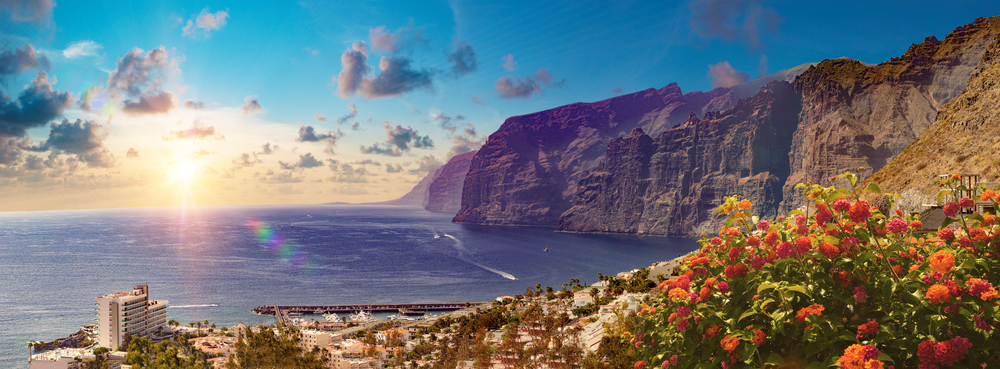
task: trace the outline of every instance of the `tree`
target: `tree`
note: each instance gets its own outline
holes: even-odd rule
[[[298,345],[301,341],[301,333],[293,326],[280,325],[275,329],[261,326],[256,332],[249,328],[239,335],[231,359],[226,365],[226,369],[273,368],[304,369],[325,369],[329,357],[323,350],[305,351]]]

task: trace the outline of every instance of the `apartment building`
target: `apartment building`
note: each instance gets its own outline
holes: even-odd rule
[[[166,327],[167,317],[167,300],[149,300],[148,285],[138,285],[131,291],[116,292],[111,294],[97,297],[98,342],[100,346],[107,347],[113,351],[117,349],[122,343],[126,333],[136,336],[144,336],[149,337],[159,329]]]

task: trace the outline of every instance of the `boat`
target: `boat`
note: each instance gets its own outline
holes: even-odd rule
[[[360,310],[355,313],[350,314],[350,321],[355,321],[364,323],[371,322],[375,320],[374,316],[368,312]]]
[[[318,309],[314,311],[313,314],[318,315],[324,314],[325,312],[324,310]]]
[[[324,314],[323,316],[326,321],[335,322],[340,322],[343,320],[342,319],[338,314],[334,313],[330,313],[328,314]]]
[[[422,316],[426,313],[423,311],[412,310],[404,308],[399,308],[401,309],[398,309],[400,315],[407,316]]]
[[[548,250],[550,249],[546,247],[544,250],[546,252],[550,251]]]

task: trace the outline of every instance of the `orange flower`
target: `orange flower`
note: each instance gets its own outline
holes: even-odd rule
[[[954,267],[954,256],[952,253],[945,251],[938,251],[931,256],[930,261],[930,267],[935,271],[943,274],[951,271]]]
[[[728,229],[728,235],[731,236],[735,236],[739,234],[740,232],[740,231],[739,227],[733,227]]]
[[[995,221],[995,217],[989,214],[984,214],[983,216],[984,220],[983,224],[987,227],[991,227],[994,223]]]
[[[673,324],[674,320],[676,319],[677,313],[671,313],[669,317],[668,318],[668,323]]]
[[[980,296],[983,300],[988,300],[1000,298],[1000,296],[995,288],[996,287],[990,287],[987,291],[982,293]]]
[[[796,315],[797,322],[805,322],[806,318],[811,315],[821,315],[825,308],[822,304],[814,304],[807,307],[805,307],[799,310]]]
[[[702,287],[699,293],[699,298],[702,300],[708,300],[708,299],[711,295],[711,288],[707,287]]]
[[[824,241],[818,246],[818,250],[829,258],[832,259],[840,255],[840,250],[830,242]]]
[[[961,179],[961,175],[957,174],[952,174],[950,178],[954,180],[956,180]]]
[[[675,288],[669,291],[669,296],[673,299],[675,300],[684,299],[687,297],[688,293],[686,290],[679,288]]]
[[[867,347],[875,347],[873,346],[865,346],[857,344],[853,344],[845,350],[843,355],[838,359],[837,363],[841,368],[848,369],[883,369],[883,363],[876,359],[870,359],[866,358]]]
[[[982,201],[989,201],[992,197],[996,196],[996,192],[992,189],[988,189],[981,194],[980,199]]]
[[[752,203],[748,200],[744,199],[738,203],[738,207],[741,209],[750,209],[752,205]]]
[[[714,286],[717,282],[717,279],[713,277],[712,277],[705,279],[705,285],[709,287],[710,287]]]
[[[894,265],[892,268],[893,272],[898,276],[902,275],[902,267],[899,265]]]
[[[935,284],[928,289],[925,296],[929,299],[931,303],[939,303],[948,302],[950,299],[950,294],[949,289],[945,286],[939,284]]]
[[[754,333],[753,343],[757,345],[762,345],[765,341],[766,335],[761,329],[757,329],[753,331]]]
[[[710,338],[714,338],[718,333],[720,329],[718,325],[712,324],[706,329],[706,333]]]
[[[721,344],[724,349],[731,352],[735,350],[738,345],[740,340],[738,336],[733,336],[727,335],[721,340]]]

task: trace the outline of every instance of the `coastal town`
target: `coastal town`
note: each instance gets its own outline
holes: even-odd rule
[[[607,331],[615,331],[620,319],[635,313],[646,292],[675,273],[680,258],[609,276],[599,275],[600,281],[591,285],[580,285],[577,279],[563,285],[561,291],[537,286],[522,295],[496,297],[495,301],[457,304],[397,304],[436,309],[437,316],[431,310],[399,309],[400,313],[379,320],[365,309],[342,315],[325,309],[306,313],[276,305],[258,307],[254,312],[276,316],[272,325],[220,327],[208,321],[183,323],[168,318],[168,301],[151,299],[148,285],[138,285],[133,290],[110,293],[96,298],[97,324],[88,324],[69,337],[51,342],[29,342],[31,369],[147,368],[155,355],[136,347],[181,341],[183,349],[159,353],[174,356],[178,362],[204,362],[205,368],[240,368],[241,351],[254,351],[252,337],[264,333],[294,343],[302,353],[310,354],[324,367],[334,369],[387,368],[431,368],[443,360],[450,360],[462,368],[505,368],[524,358],[525,351],[541,344],[571,348],[564,357],[551,357],[543,350],[533,355],[543,367],[558,367],[560,362],[579,360],[588,355],[607,361],[597,355]],[[556,338],[548,331],[554,321]],[[321,315],[323,320],[305,317]]]

